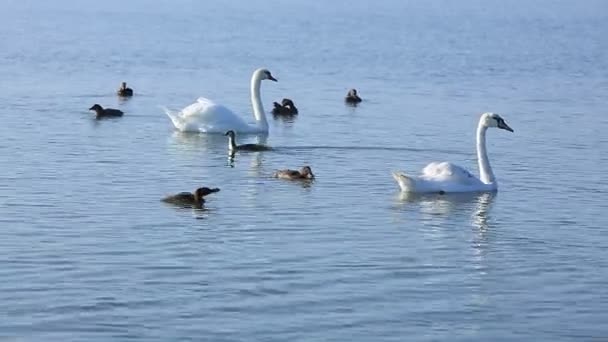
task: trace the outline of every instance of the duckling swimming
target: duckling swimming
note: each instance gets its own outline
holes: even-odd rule
[[[179,205],[186,206],[191,206],[197,208],[202,208],[205,202],[204,197],[212,193],[218,192],[221,190],[218,188],[212,188],[202,187],[197,189],[196,189],[194,193],[184,192],[179,193],[175,195],[168,196],[162,199],[163,202]]]
[[[309,166],[303,166],[300,171],[287,169],[285,170],[279,170],[274,173],[273,177],[277,178],[295,180],[300,180],[304,179],[307,180],[311,180],[315,178],[314,174]]]
[[[96,118],[111,117],[118,117],[123,116],[124,113],[122,111],[115,109],[107,108],[105,109],[98,104],[94,104],[89,110],[92,110],[96,112]]]
[[[133,96],[133,91],[132,89],[127,87],[126,84],[126,82],[122,82],[121,87],[118,89],[117,94],[118,96],[125,97],[129,97]]]
[[[268,146],[260,144],[249,144],[237,145],[236,143],[235,132],[232,130],[228,130],[225,134],[229,139],[229,150],[230,152],[241,151],[263,151],[270,150],[272,149]]]
[[[357,104],[361,102],[362,100],[358,95],[356,89],[350,89],[348,92],[346,97],[345,98],[345,102],[351,104]]]
[[[277,103],[278,102],[273,102],[274,107],[272,111],[272,114],[277,115],[293,115],[298,114],[298,110],[295,106],[292,100],[287,98],[284,98],[281,104]]]

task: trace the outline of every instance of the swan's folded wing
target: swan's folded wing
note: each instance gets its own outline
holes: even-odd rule
[[[460,184],[472,184],[478,182],[477,178],[474,176],[467,170],[455,164],[448,162],[434,162],[429,164],[423,169],[421,177],[427,180],[439,182],[452,182]]]
[[[218,105],[212,101],[206,98],[200,97],[193,103],[183,108],[178,114],[183,118],[190,116],[197,116],[208,112],[213,110]]]
[[[212,123],[219,120],[220,122],[226,119],[230,120],[236,115],[225,106],[218,104],[206,98],[200,97],[197,101],[181,110],[181,118],[186,119],[190,117],[196,117],[196,120],[200,122]]]

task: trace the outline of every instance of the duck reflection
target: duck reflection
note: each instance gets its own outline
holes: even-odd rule
[[[255,151],[253,152],[246,152],[242,154],[243,157],[250,158],[250,170],[249,175],[257,177],[262,176],[262,172],[263,158],[264,152],[260,151]],[[234,168],[237,162],[237,159],[241,157],[241,153],[237,150],[228,150],[227,166]],[[267,145],[268,135],[257,135],[256,138],[256,144],[263,145]]]

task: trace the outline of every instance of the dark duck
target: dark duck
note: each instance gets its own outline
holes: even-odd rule
[[[272,111],[272,114],[277,115],[293,115],[298,114],[298,110],[294,103],[291,99],[285,98],[284,98],[280,104],[276,102],[273,102],[274,107]]]
[[[124,114],[121,110],[109,108],[105,108],[105,110],[101,105],[97,104],[94,104],[89,110],[95,111],[96,115],[97,118],[112,117],[120,117]]]
[[[133,96],[133,90],[130,88],[128,88],[126,82],[122,82],[121,86],[117,91],[117,95],[123,97],[129,97]]]
[[[204,197],[212,193],[218,192],[221,190],[218,188],[214,188],[202,187],[195,190],[194,193],[186,192],[182,192],[175,195],[168,196],[162,199],[163,202],[184,206],[188,206],[196,208],[202,208],[205,202]]]
[[[229,150],[232,154],[236,151],[263,151],[270,150],[270,147],[262,144],[247,144],[237,145],[236,140],[236,133],[232,130],[230,130],[225,133],[225,136],[228,136],[229,142]]]
[[[345,98],[345,102],[349,104],[357,104],[361,102],[362,100],[358,95],[356,89],[350,89],[347,94]]]

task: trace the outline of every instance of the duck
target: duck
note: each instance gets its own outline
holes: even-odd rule
[[[109,108],[105,108],[105,110],[101,105],[97,104],[93,104],[95,105],[88,109],[96,112],[96,116],[97,118],[110,117],[120,117],[124,114],[121,110]]]
[[[440,194],[453,193],[482,192],[495,192],[498,188],[497,180],[491,168],[486,149],[486,132],[488,128],[496,128],[510,132],[515,132],[498,113],[487,112],[482,114],[479,120],[477,131],[476,143],[479,172],[479,178],[464,168],[449,162],[431,162],[424,168],[419,176],[415,176],[400,172],[393,172],[393,177],[399,186],[402,192],[417,193],[436,193]]]
[[[183,192],[163,198],[162,201],[168,203],[185,206],[191,206],[197,208],[202,208],[205,201],[204,197],[212,193],[220,192],[220,188],[214,188],[202,187],[197,189],[193,193],[187,192]]]
[[[361,102],[362,100],[358,95],[356,89],[350,89],[347,94],[345,98],[345,102],[351,104],[357,104]]]
[[[315,178],[314,174],[309,166],[304,166],[299,170],[293,170],[289,169],[281,170],[276,171],[273,175],[273,177],[277,178],[293,180],[311,180]]]
[[[117,95],[123,97],[129,97],[133,96],[133,90],[130,88],[128,88],[126,82],[122,82],[120,87],[117,92]]]
[[[262,144],[250,144],[236,145],[236,134],[234,130],[229,130],[223,135],[228,136],[229,142],[229,150],[231,153],[237,151],[263,151],[270,150],[270,147]]]
[[[277,103],[278,102],[273,102],[274,107],[272,111],[272,114],[277,115],[294,115],[298,114],[298,110],[295,106],[292,100],[287,98],[284,98],[281,104]]]

